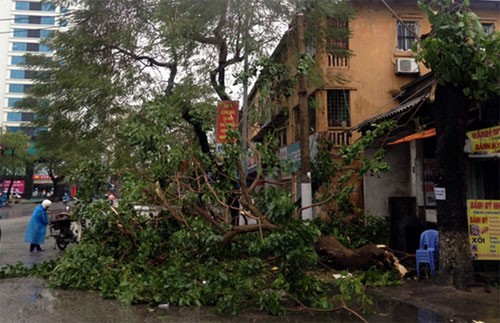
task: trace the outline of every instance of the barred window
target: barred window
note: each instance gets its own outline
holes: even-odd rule
[[[419,23],[416,21],[404,21],[404,25],[398,21],[397,26],[397,43],[398,41],[397,49],[404,51],[410,51],[414,42],[416,41],[416,35],[419,35]]]
[[[492,23],[483,23],[482,25],[484,30],[487,35],[492,34],[495,30],[495,25]]]
[[[327,102],[328,124],[329,127],[347,127],[351,125],[350,114],[350,90],[328,90],[327,95]]]
[[[328,40],[328,45],[330,53],[328,56],[328,66],[335,67],[348,67],[349,33],[349,25],[347,20],[342,20],[331,18],[327,21],[331,30],[331,34]]]

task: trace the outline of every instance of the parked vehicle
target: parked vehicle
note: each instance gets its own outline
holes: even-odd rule
[[[83,220],[77,220],[71,219],[69,207],[67,207],[61,210],[51,210],[49,217],[49,228],[50,236],[55,238],[54,250],[57,246],[60,250],[65,250],[68,244],[73,243],[78,243],[81,239],[84,224]]]

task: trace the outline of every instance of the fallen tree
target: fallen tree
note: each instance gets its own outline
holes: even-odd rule
[[[315,249],[318,254],[327,258],[334,267],[343,269],[362,270],[367,270],[372,267],[388,270],[397,270],[400,274],[402,278],[408,271],[399,261],[398,257],[384,245],[374,244],[368,244],[356,249],[351,249],[346,247],[342,244],[333,236],[320,236],[315,243]]]

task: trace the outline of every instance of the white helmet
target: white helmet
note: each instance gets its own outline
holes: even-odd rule
[[[41,204],[44,209],[46,209],[52,205],[52,202],[50,200],[46,199],[47,200],[43,200]]]

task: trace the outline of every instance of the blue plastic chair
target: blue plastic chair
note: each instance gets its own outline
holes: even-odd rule
[[[427,230],[422,232],[420,238],[420,244],[419,249],[416,250],[416,264],[417,276],[420,276],[420,265],[425,263],[429,264],[432,276],[434,275],[436,266],[437,266],[439,259],[439,240],[438,231],[434,230]]]

